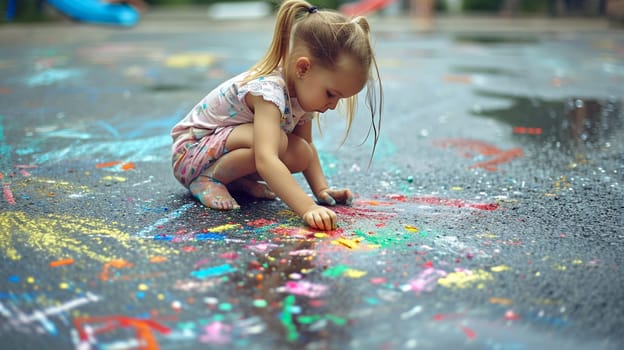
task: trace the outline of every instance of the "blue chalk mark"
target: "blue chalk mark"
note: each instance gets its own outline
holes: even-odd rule
[[[109,123],[100,120],[96,122],[96,126],[97,125],[101,127],[110,133],[114,138],[119,139],[121,138],[121,135],[117,129],[115,128]]]
[[[173,236],[165,234],[158,234],[153,237],[154,240],[159,241],[171,241],[173,238]]]
[[[16,283],[20,282],[20,277],[16,275],[12,275],[8,277],[8,281],[12,283]]]
[[[8,161],[12,152],[12,148],[7,143],[5,138],[4,125],[3,120],[4,122],[4,117],[0,114],[0,172],[3,168],[8,167]]]
[[[108,141],[88,143],[76,143],[67,147],[36,155],[34,160],[38,164],[42,164],[48,162],[66,162],[68,156],[79,157],[89,157],[100,156],[101,158],[116,159],[132,159],[136,162],[149,162],[169,160],[170,156],[168,149],[171,143],[171,137],[168,135],[160,135],[152,137],[140,139],[121,141]]]
[[[196,234],[195,237],[198,240],[211,240],[220,241],[225,239],[226,238],[222,235],[213,233],[198,233],[200,234]]]
[[[151,116],[147,118],[140,118],[143,120],[140,128],[136,128],[136,121],[132,118],[125,118],[124,122],[117,124],[118,130],[128,130],[121,133],[124,138],[129,139],[134,139],[142,137],[149,136],[156,134],[168,134],[172,127],[186,114],[186,110],[180,108],[173,114],[163,118],[155,119]]]
[[[57,82],[63,81],[73,77],[79,75],[78,71],[74,70],[66,69],[49,69],[30,77],[27,81],[27,85],[31,87],[40,86],[44,86],[51,85]]]
[[[224,264],[218,266],[191,272],[191,276],[201,279],[212,277],[220,276],[226,274],[236,271],[236,268],[232,267],[228,264]]]
[[[153,231],[159,226],[161,226],[167,223],[172,220],[179,218],[181,215],[194,206],[194,204],[190,203],[182,206],[174,211],[169,213],[168,215],[158,220],[151,225],[144,228],[135,235],[141,238],[149,238],[149,234]],[[153,238],[157,240],[157,235]],[[164,240],[171,240],[169,239],[161,239]]]
[[[193,235],[194,240],[199,241],[204,241],[208,240],[213,241],[225,241],[225,236],[220,234],[212,233],[197,233],[195,234],[185,235],[185,237],[189,237],[189,236]],[[172,241],[177,236],[169,234],[157,234],[152,238],[156,241]],[[184,239],[185,241],[192,239]]]

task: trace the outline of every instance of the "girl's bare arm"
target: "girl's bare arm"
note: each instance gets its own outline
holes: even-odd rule
[[[279,158],[279,148],[282,136],[280,125],[281,114],[275,105],[257,96],[248,95],[246,100],[254,112],[254,152],[257,172],[267,183],[271,190],[312,227],[326,230],[335,229],[337,217],[333,211],[318,205],[304,192],[285,165]]]
[[[303,172],[304,175],[314,195],[322,202],[330,205],[334,205],[337,203],[344,203],[350,205],[353,198],[351,191],[347,189],[331,189],[328,185],[326,178],[323,173],[317,151],[312,141],[312,120],[296,127],[293,133],[305,139],[309,144],[313,151],[313,158],[307,170]]]

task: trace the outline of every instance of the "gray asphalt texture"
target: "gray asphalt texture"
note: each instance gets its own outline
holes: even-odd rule
[[[332,186],[351,188],[357,195],[353,207],[337,207],[340,229],[327,233],[310,230],[280,201],[260,201],[240,196],[241,211],[216,212],[200,206],[170,174],[169,129],[217,83],[249,67],[263,54],[272,33],[271,20],[245,22],[171,19],[162,13],[128,30],[65,22],[0,27],[0,171],[3,177],[0,204],[0,349],[288,349],[624,349],[624,222],[623,157],[624,37],[620,28],[571,26],[562,28],[547,20],[512,31],[498,21],[427,33],[414,31],[407,20],[380,19],[372,21],[376,51],[384,86],[383,132],[370,168],[369,116],[361,105],[351,134],[343,146],[344,121],[336,112],[323,116],[316,138],[324,169]]]

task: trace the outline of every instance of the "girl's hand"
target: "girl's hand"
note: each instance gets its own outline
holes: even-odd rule
[[[319,192],[316,196],[320,203],[325,204],[332,206],[338,203],[345,204],[350,206],[353,200],[353,196],[352,192],[348,189],[326,189]]]
[[[310,209],[303,214],[302,218],[310,227],[323,230],[333,230],[337,228],[337,215],[331,210],[325,207],[316,205]]]

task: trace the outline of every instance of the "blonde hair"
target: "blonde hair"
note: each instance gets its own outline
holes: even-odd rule
[[[382,102],[383,98],[381,81],[378,68],[370,40],[370,27],[367,19],[361,16],[349,18],[335,11],[319,10],[306,1],[302,0],[285,0],[278,10],[273,39],[265,56],[251,68],[251,75],[247,77],[246,81],[270,74],[281,65],[285,63],[291,46],[291,42],[304,45],[308,50],[314,61],[327,69],[333,69],[342,55],[346,55],[358,62],[367,74],[367,84],[366,103],[371,113],[371,124],[366,139],[373,131],[373,148],[369,163],[372,161],[380,133]],[[357,104],[357,94],[345,100],[347,127],[344,142],[350,131]]]

